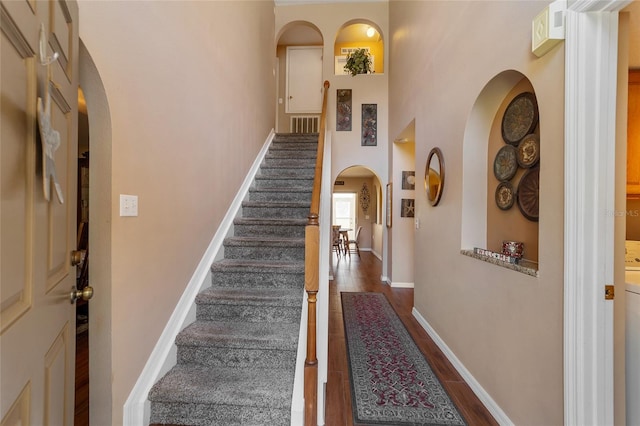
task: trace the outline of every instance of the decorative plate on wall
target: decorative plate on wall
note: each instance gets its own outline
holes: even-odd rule
[[[518,169],[517,156],[517,150],[514,146],[508,145],[504,145],[498,152],[494,160],[494,174],[497,179],[502,182],[510,180],[514,176]]]
[[[496,189],[495,196],[495,200],[498,207],[502,210],[509,210],[513,205],[515,201],[516,195],[513,186],[510,182],[501,182]]]
[[[534,131],[538,123],[538,111],[537,102],[534,94],[529,92],[525,92],[518,95],[509,103],[504,114],[502,122],[502,136],[505,142],[512,145],[517,146],[520,141],[527,135]]]
[[[535,134],[527,134],[518,145],[517,152],[517,161],[519,166],[523,168],[530,168],[537,164],[540,157],[539,136]]]
[[[538,221],[539,213],[539,167],[527,170],[520,180],[517,191],[517,196],[518,206],[522,214],[529,220],[534,221]]]

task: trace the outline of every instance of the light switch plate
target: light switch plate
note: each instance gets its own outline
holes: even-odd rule
[[[124,217],[128,216],[130,217],[134,216],[138,216],[138,195],[130,195],[120,194],[120,216]]]

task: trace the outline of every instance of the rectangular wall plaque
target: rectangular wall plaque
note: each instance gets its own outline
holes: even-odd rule
[[[361,146],[377,146],[377,104],[362,104],[362,133]]]

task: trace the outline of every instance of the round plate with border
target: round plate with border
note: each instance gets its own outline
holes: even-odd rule
[[[518,167],[517,158],[517,150],[514,146],[508,145],[504,145],[498,152],[494,160],[494,175],[501,182],[510,180],[516,174]]]
[[[500,182],[496,188],[495,197],[496,205],[502,210],[508,210],[512,207],[515,202],[516,196],[513,186],[510,182]]]
[[[539,136],[535,134],[529,134],[524,137],[518,145],[517,150],[517,161],[519,166],[523,168],[530,168],[538,163],[540,156]]]
[[[538,108],[536,99],[534,94],[530,92],[525,92],[516,96],[508,105],[503,116],[501,130],[502,128],[502,136],[505,142],[512,145],[517,146],[521,139],[534,131],[538,123]]]
[[[517,198],[518,206],[522,214],[529,220],[537,222],[539,217],[539,168],[526,169],[527,170],[520,180],[517,190]]]

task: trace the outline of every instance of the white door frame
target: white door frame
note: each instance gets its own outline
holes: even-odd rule
[[[564,277],[564,423],[568,425],[614,425],[613,340],[613,300],[604,300],[604,285],[614,283],[613,257],[614,249],[614,215],[606,213],[614,210],[615,181],[616,109],[616,88],[618,61],[618,12],[628,4],[630,0],[614,1],[575,0],[570,2],[566,15],[565,72],[565,142]]]

